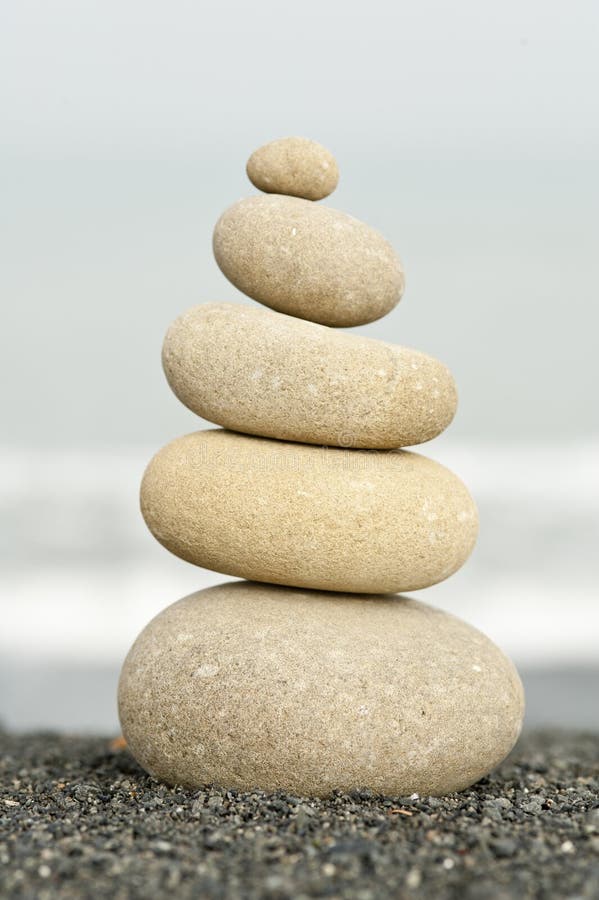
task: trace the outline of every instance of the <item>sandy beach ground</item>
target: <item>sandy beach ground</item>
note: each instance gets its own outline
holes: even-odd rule
[[[354,898],[358,900],[405,897],[462,900],[510,900],[514,898],[596,898],[599,892],[599,742],[596,736],[548,732],[526,736],[502,767],[468,790],[445,797],[377,797],[365,791],[318,800],[281,794],[246,793],[213,787],[191,792],[158,784],[140,770],[126,751],[110,744],[108,738],[82,739],[43,735],[15,738],[0,734],[0,894],[13,898],[140,898],[170,896],[181,898]]]

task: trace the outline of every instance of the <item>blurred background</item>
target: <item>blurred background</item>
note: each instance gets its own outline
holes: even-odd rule
[[[140,477],[150,456],[169,439],[204,425],[172,396],[161,371],[160,347],[168,323],[187,307],[207,300],[247,302],[219,272],[210,251],[213,225],[226,206],[253,191],[243,171],[250,152],[270,139],[297,133],[329,146],[339,161],[342,182],[328,202],[379,228],[400,252],[407,275],[406,297],[390,316],[357,332],[423,349],[448,363],[457,378],[461,404],[451,429],[422,450],[456,471],[472,491],[482,514],[480,541],[469,563],[449,581],[414,595],[455,612],[488,633],[519,665],[528,692],[528,723],[596,728],[599,723],[599,520],[598,287],[599,8],[593,0],[505,0],[501,4],[462,0],[305,1],[300,4],[145,0],[8,0],[0,6],[0,362],[3,393],[0,468],[2,611],[0,634],[0,721],[5,727],[117,732],[115,684],[122,659],[137,633],[157,611],[195,589],[227,580],[171,557],[147,532],[137,508]]]

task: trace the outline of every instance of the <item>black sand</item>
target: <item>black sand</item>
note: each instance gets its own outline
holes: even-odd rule
[[[36,735],[14,737],[0,734],[0,896],[10,898],[199,898],[352,898],[368,900],[390,897],[462,898],[480,900],[495,898],[599,898],[599,735],[546,732],[525,736],[511,758],[496,772],[470,790],[444,798],[380,798],[363,793],[317,801],[280,794],[244,793],[211,788],[195,793],[166,787],[145,776],[125,750],[111,750],[109,740]]]

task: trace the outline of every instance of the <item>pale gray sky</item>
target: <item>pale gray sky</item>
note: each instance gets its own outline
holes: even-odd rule
[[[197,422],[169,393],[160,370],[160,344],[168,323],[184,308],[202,301],[242,299],[218,271],[211,254],[211,228],[225,206],[252,190],[243,171],[248,154],[267,139],[301,133],[326,143],[338,157],[343,181],[329,202],[380,228],[398,249],[407,271],[407,295],[389,318],[358,331],[428,350],[452,366],[462,401],[452,432],[457,438],[559,441],[599,432],[597,350],[599,82],[599,6],[592,0],[482,2],[478,0],[372,0],[368,2],[187,2],[183,0],[7,0],[0,7],[0,283],[3,312],[0,348],[3,389],[3,440],[12,444],[94,445],[142,442],[159,445]]]

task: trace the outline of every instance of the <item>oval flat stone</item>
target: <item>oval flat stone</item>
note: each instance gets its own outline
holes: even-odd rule
[[[434,438],[453,420],[457,402],[456,386],[448,369],[437,360],[418,351],[340,331],[264,309],[223,303],[198,305],[178,318],[168,330],[163,348],[163,365],[169,384],[179,399],[194,412],[210,421],[236,431],[299,442],[363,448],[389,448],[414,445]]]
[[[295,196],[316,202],[331,194],[336,188],[339,178],[338,166],[334,157],[324,146],[310,139],[299,137],[289,137],[272,141],[257,149],[250,157],[246,167],[247,175],[254,186],[263,192]]]
[[[126,658],[119,684],[119,712],[124,735],[136,760],[157,779],[194,788],[213,782],[230,789],[284,790],[293,794],[323,796],[334,790],[351,791],[364,788],[396,797],[412,794],[435,795],[463,789],[484,776],[507,755],[519,734],[523,713],[523,689],[513,665],[487,637],[454,616],[408,598],[326,594],[237,581],[200,591],[164,609],[140,634]]]
[[[331,326],[353,326],[373,321],[385,315],[397,304],[403,292],[404,278],[400,262],[391,245],[375,230],[347,214],[307,200],[279,195],[259,195],[240,201],[225,211],[215,226],[213,244],[215,258],[224,275],[247,296],[283,313]]]
[[[328,590],[379,593],[425,588],[448,577],[463,564],[475,544],[478,522],[475,504],[461,481],[442,465],[418,454],[403,450],[375,451],[326,448],[246,436],[218,429],[201,431],[176,439],[157,453],[146,470],[141,487],[141,507],[146,523],[156,538],[171,552],[194,564],[220,572],[259,581]]]

